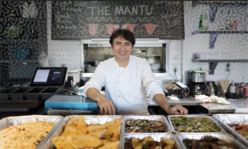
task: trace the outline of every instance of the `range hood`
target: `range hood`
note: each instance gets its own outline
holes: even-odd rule
[[[161,40],[158,38],[136,38],[136,41],[134,47],[162,47],[163,45],[164,44],[169,43],[169,40]],[[109,42],[109,38],[95,38],[91,39],[87,39],[81,40],[81,44],[87,44],[89,48],[90,47],[111,47]]]

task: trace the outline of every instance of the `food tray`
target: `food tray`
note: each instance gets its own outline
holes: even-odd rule
[[[226,132],[220,125],[220,123],[214,119],[214,118],[210,116],[200,115],[169,115],[168,118],[169,123],[171,126],[172,127],[172,131],[178,133],[184,133],[182,132],[177,132],[174,128],[172,123],[171,120],[172,117],[178,117],[182,116],[187,117],[206,117],[212,120],[221,130],[221,132]],[[210,132],[213,133],[219,133],[217,132]],[[187,132],[190,133],[195,133],[193,132]],[[200,132],[198,133],[202,133],[204,132]]]
[[[153,141],[157,141],[160,142],[162,137],[163,140],[164,139],[170,139],[174,141],[175,143],[176,148],[179,149],[183,148],[183,145],[178,138],[178,137],[170,133],[162,133],[164,134],[158,133],[127,133],[125,134],[123,139],[125,138],[129,138],[128,139],[133,137],[137,138],[142,139],[146,137],[150,136],[155,140]],[[124,149],[124,140],[123,140],[123,144],[121,146],[122,149]]]
[[[233,144],[239,147],[239,149],[247,149],[247,147],[240,142],[231,135],[226,133],[219,133],[215,132],[217,133],[178,133],[176,136],[178,137],[180,142],[182,142],[183,148],[181,149],[187,149],[185,145],[183,144],[183,140],[188,139],[195,139],[200,140],[202,137],[207,136],[211,136],[216,137],[222,140],[230,143],[235,143]]]
[[[234,130],[229,126],[226,124],[233,123],[237,123],[237,124],[241,122],[245,123],[245,121],[248,125],[248,114],[214,114],[213,117],[218,120],[220,124],[223,128],[227,130],[227,132],[228,132],[234,136],[244,144],[248,147],[248,140],[247,140],[242,136]]]
[[[41,149],[55,149],[55,147],[53,143],[52,138],[60,136],[63,133],[65,124],[69,122],[70,119],[76,116],[81,116],[79,115],[72,115],[70,116],[66,116],[63,121],[54,132],[50,135],[49,139],[46,140],[40,148]],[[90,115],[86,115],[88,116],[83,115],[85,118],[85,120],[88,125],[93,124],[104,124],[105,122],[109,122],[119,118],[122,118],[123,120],[123,116],[106,116]],[[124,138],[123,140],[124,133],[124,129],[122,124],[121,128],[120,139],[120,144],[123,144]],[[123,121],[122,122],[123,124]]]
[[[58,127],[59,126],[60,126],[63,121],[63,117],[61,116],[53,116],[35,115],[31,115],[29,116],[19,116],[7,117],[0,120],[0,130],[2,130],[11,126],[15,126],[20,124],[34,122],[41,121],[45,121],[51,123],[56,125],[53,128],[48,134],[37,147],[37,148],[41,148],[40,147]]]
[[[125,124],[126,120],[130,120],[130,119],[134,120],[141,119],[151,120],[162,121],[164,124],[167,130],[168,131],[164,132],[164,134],[165,133],[168,132],[172,132],[172,130],[173,130],[166,117],[162,115],[153,115],[149,116],[139,115],[132,115],[128,116],[124,116],[124,121],[123,126],[124,124],[123,128],[125,128]],[[150,133],[148,132],[144,132],[145,133]],[[161,132],[156,132],[159,133],[163,133]],[[142,133],[142,132],[138,132],[138,133]]]

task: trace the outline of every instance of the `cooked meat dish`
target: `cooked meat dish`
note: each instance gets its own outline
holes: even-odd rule
[[[209,136],[204,136],[201,140],[189,139],[187,139],[183,140],[183,142],[187,149],[238,149],[238,147],[231,143],[229,143],[225,141],[219,139],[215,137]]]
[[[135,120],[126,120],[125,125],[125,129],[126,133],[143,132],[166,132],[166,128],[163,122],[161,121],[150,120],[142,119],[139,119]]]

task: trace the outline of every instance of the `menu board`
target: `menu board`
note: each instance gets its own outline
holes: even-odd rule
[[[172,39],[184,39],[184,22],[183,5],[183,1],[52,1],[52,39],[82,39],[101,38],[105,38],[110,37],[114,30],[118,28],[125,28],[133,32],[135,37],[140,38],[149,38]]]

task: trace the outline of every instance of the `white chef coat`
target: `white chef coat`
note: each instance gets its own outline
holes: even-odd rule
[[[105,87],[105,97],[113,102],[115,107],[116,114],[123,115],[149,115],[148,108],[146,93],[152,100],[155,94],[164,94],[162,89],[156,81],[155,76],[151,70],[149,63],[145,59],[139,58],[135,56],[130,55],[129,63],[124,70],[119,69],[119,64],[116,62],[114,57],[104,61],[99,64],[90,80],[85,84],[84,91],[84,96],[86,92],[89,88],[95,88],[100,91],[102,87]]]

